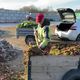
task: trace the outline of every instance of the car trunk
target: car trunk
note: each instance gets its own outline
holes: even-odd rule
[[[59,23],[61,24],[57,25],[57,29],[61,31],[68,31],[74,23]]]
[[[71,27],[76,21],[76,18],[75,13],[72,9],[66,8],[68,9],[57,9],[62,21],[58,26],[57,24],[57,29],[63,31],[68,31]]]

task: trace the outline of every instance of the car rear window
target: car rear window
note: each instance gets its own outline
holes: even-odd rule
[[[63,21],[74,21],[74,17],[73,13],[64,12],[63,14],[64,18]]]

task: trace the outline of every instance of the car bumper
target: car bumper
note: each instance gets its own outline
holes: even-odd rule
[[[66,38],[70,40],[76,40],[76,39],[78,35],[79,34],[75,31],[77,30],[70,30],[65,32],[63,31],[57,31],[56,29],[55,34],[57,35],[61,38]]]

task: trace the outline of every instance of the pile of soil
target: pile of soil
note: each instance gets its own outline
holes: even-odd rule
[[[11,68],[11,64],[7,64],[9,63],[7,62],[11,63],[10,62],[14,65],[17,65],[18,68],[18,65],[19,67],[20,62],[18,62],[19,64],[13,63],[16,59],[18,61],[17,59],[20,55],[21,53],[22,55],[22,50],[20,50],[14,47],[8,42],[5,40],[0,40],[0,80],[23,80],[25,79],[21,79],[20,76],[22,72],[17,71],[17,73],[14,69],[16,68]],[[22,66],[21,64],[20,66]]]
[[[0,62],[3,62],[12,60],[16,58],[19,53],[21,53],[21,50],[19,50],[14,47],[8,42],[5,40],[0,40]]]

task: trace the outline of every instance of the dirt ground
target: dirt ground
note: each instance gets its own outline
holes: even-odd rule
[[[28,47],[25,43],[25,39],[24,41],[25,38],[24,37],[20,37],[18,40],[16,37],[16,27],[8,27],[2,28],[1,26],[0,31],[2,31],[4,33],[0,35],[0,39],[5,39],[9,42],[14,46],[20,48],[24,50],[27,50]]]
[[[13,45],[20,48],[24,50],[28,50],[28,47],[25,43],[25,39],[24,41],[25,38],[24,37],[20,37],[18,40],[16,37],[16,27],[4,27],[2,28],[1,26],[0,30],[1,32],[0,33],[0,39],[5,39]],[[55,28],[55,25],[51,25],[51,31],[54,35]],[[1,34],[2,31],[4,33]]]

